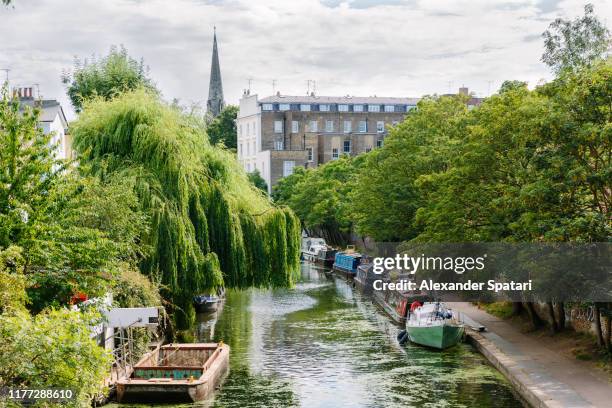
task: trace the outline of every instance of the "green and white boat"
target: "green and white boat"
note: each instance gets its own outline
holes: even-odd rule
[[[407,338],[412,342],[421,345],[442,350],[457,344],[463,338],[464,332],[464,326],[457,320],[452,311],[446,307],[443,303],[434,302],[423,305],[410,312],[410,315],[406,322],[406,330]]]

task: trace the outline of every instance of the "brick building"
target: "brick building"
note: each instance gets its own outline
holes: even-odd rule
[[[338,158],[343,154],[356,155],[381,146],[389,128],[403,120],[407,112],[416,107],[418,98],[361,97],[293,96],[276,95],[260,99],[256,96],[245,92],[240,102],[237,124],[238,159],[248,173],[257,169],[268,184],[270,190],[280,178],[292,174],[294,166],[312,167]]]

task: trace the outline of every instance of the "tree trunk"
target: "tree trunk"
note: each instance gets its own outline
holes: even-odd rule
[[[559,302],[558,304],[557,302],[558,320],[558,327],[559,331],[563,331],[565,328],[566,323],[565,310],[564,304],[563,302]]]
[[[535,310],[535,308],[533,304],[533,302],[525,302],[526,309],[528,313],[533,329],[536,329],[542,326],[542,321]]]
[[[523,310],[523,306],[521,302],[512,302],[512,316],[516,316],[520,315]]]
[[[606,308],[606,331],[604,339],[604,343],[607,351],[612,351],[612,346],[611,342],[612,334],[611,336],[612,326],[612,315],[610,307],[612,305],[611,303],[607,303]]]
[[[604,341],[602,331],[600,315],[600,307],[598,302],[594,303],[594,315],[596,330],[597,337],[598,341],[598,345],[602,347],[604,346]]]
[[[555,315],[555,312],[554,307],[552,302],[547,302],[546,301],[549,314],[550,322],[550,327],[552,334],[556,334],[558,331],[558,327]]]

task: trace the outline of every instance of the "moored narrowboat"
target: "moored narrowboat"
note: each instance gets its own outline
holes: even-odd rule
[[[351,279],[355,277],[357,270],[362,258],[362,254],[355,252],[354,246],[350,245],[345,251],[338,252],[335,254],[335,258],[333,266],[333,270],[348,279]]]
[[[375,280],[380,278],[380,275],[373,273],[373,263],[371,263],[367,257],[363,257],[360,264],[357,268],[356,275],[354,279],[355,287],[363,293],[368,294],[372,293],[373,289],[373,284]]]
[[[411,303],[418,301],[422,303],[431,300],[431,297],[424,292],[418,290],[414,291],[382,290],[374,290],[373,293],[375,302],[386,314],[390,316],[395,323],[402,325],[406,324],[409,308]],[[400,276],[397,280],[398,281],[409,278]]]
[[[306,261],[314,263],[319,265],[331,267],[335,260],[335,256],[338,250],[328,245],[323,238],[307,237],[302,237],[301,254],[301,258]]]
[[[192,344],[169,344],[156,349],[146,354],[134,367],[130,376],[117,381],[117,402],[192,402],[201,401],[212,396],[216,388],[219,387],[229,369],[229,346],[222,343],[194,343]]]

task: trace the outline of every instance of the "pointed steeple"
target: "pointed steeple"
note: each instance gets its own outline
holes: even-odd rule
[[[224,101],[222,83],[217,44],[216,31],[216,27],[214,27],[214,31],[213,50],[211,66],[209,88],[207,104],[207,110],[214,118],[220,113],[224,106]]]

